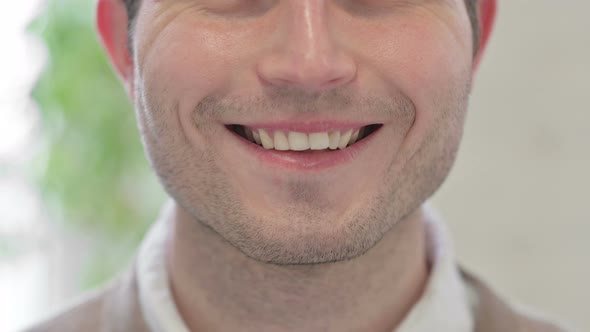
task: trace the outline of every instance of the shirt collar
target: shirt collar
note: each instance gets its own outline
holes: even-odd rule
[[[450,236],[445,224],[432,208],[427,205],[426,210],[427,215],[426,222],[427,253],[431,268],[429,278],[425,289],[419,300],[410,311],[396,332],[454,331],[459,332],[471,332],[474,328],[474,320],[473,309],[476,304],[472,294],[461,278],[455,259]]]
[[[461,278],[455,261],[450,237],[444,223],[431,209],[427,208],[428,217],[426,222],[427,252],[431,268],[426,287],[418,302],[414,306],[395,332],[421,332],[442,331],[465,332],[473,331],[474,321],[472,310],[473,304],[467,289]],[[171,293],[166,267],[165,254],[165,243],[168,229],[163,216],[152,227],[144,239],[138,253],[137,274],[141,309],[151,332],[190,332],[179,313]],[[167,213],[167,209],[163,211],[162,216]]]

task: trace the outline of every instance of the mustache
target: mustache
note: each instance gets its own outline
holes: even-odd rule
[[[250,96],[228,95],[211,95],[202,99],[194,109],[194,118],[216,120],[225,119],[230,117],[243,119],[254,115],[258,118],[271,117],[286,114],[294,116],[301,114],[317,114],[344,115],[348,117],[362,119],[367,116],[388,119],[411,118],[415,116],[416,108],[411,99],[400,93],[389,96],[382,96],[375,94],[361,95],[347,88],[334,89],[322,92],[309,92],[300,88],[288,87],[277,87],[266,91],[262,94]]]

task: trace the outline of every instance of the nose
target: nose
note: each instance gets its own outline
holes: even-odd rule
[[[258,75],[262,81],[273,86],[298,88],[310,92],[320,92],[347,84],[355,78],[357,69],[355,61],[346,52],[336,39],[328,21],[328,9],[324,0],[288,0],[281,3],[286,5],[281,12],[281,22],[274,35],[272,45],[260,60],[257,66]]]

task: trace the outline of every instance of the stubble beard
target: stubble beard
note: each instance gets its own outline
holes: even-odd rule
[[[367,200],[363,207],[344,215],[338,222],[325,220],[326,214],[321,204],[321,197],[313,197],[319,191],[302,182],[298,184],[301,197],[305,198],[285,207],[282,222],[278,223],[250,212],[243,204],[228,177],[216,163],[219,159],[218,153],[211,148],[195,151],[186,136],[180,133],[177,112],[174,107],[163,107],[154,93],[138,93],[137,112],[142,139],[149,159],[166,191],[199,227],[205,226],[221,239],[253,259],[264,262],[281,265],[319,264],[353,259],[362,255],[376,245],[385,235],[423,204],[440,186],[450,171],[459,146],[467,103],[469,87],[465,88],[458,84],[440,101],[441,108],[434,112],[437,118],[417,149],[395,156],[383,177],[384,186]],[[237,113],[259,107],[255,102],[252,107],[228,108],[228,104],[236,106],[236,100],[230,101],[212,97],[203,100],[195,110],[195,119],[218,116],[221,111]],[[373,101],[366,105],[395,105],[396,109],[380,110],[393,114],[416,115],[414,105],[408,98],[401,96],[397,100],[385,102]],[[303,100],[310,102],[318,98],[305,99],[287,92],[284,96],[295,102]],[[334,99],[332,103],[350,105],[350,100]],[[275,224],[288,225],[279,229],[273,228]],[[337,93],[325,98],[337,98]],[[311,109],[307,106],[298,109]],[[335,226],[325,227],[326,223]],[[195,127],[200,127],[196,120]]]

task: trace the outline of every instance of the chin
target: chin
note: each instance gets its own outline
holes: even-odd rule
[[[377,244],[383,236],[391,227],[386,221],[390,219],[370,213],[364,212],[338,220],[324,218],[307,214],[285,212],[283,216],[283,220],[279,222],[272,218],[260,218],[252,217],[233,220],[232,227],[226,227],[216,230],[223,238],[247,256],[258,261],[279,265],[300,265],[319,264],[350,260],[358,257],[364,254]]]

